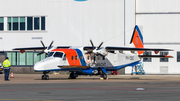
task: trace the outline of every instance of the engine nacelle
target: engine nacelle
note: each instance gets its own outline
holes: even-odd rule
[[[96,55],[100,54],[104,56],[106,56],[108,53],[105,48],[101,48],[97,50],[95,49],[94,48],[93,53],[98,54]]]

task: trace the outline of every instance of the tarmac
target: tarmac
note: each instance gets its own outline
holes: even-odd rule
[[[134,100],[143,101],[178,101],[180,98],[179,94],[180,92],[180,75],[108,75],[108,80],[103,80],[98,76],[78,76],[77,79],[68,79],[69,75],[58,74],[54,75],[55,74],[49,74],[50,80],[41,80],[42,74],[13,74],[14,78],[10,78],[10,81],[4,81],[4,75],[0,73],[0,101],[130,101]]]
[[[67,74],[48,74],[50,79],[48,80],[41,80],[41,78],[42,74],[13,74],[13,78],[9,77],[9,80],[11,81],[4,81],[4,74],[0,74],[0,84],[24,84],[41,83],[72,83],[72,81],[75,82],[85,82],[83,81],[90,82],[145,82],[143,81],[149,82],[154,81],[152,82],[161,81],[180,81],[180,75],[108,75],[107,74],[108,78],[107,80],[101,80],[99,76],[81,76],[81,75],[76,78],[78,79],[68,79],[69,75]],[[11,76],[11,75],[12,74],[8,75]]]

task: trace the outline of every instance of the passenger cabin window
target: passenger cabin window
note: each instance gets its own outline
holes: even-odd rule
[[[63,54],[62,52],[56,52],[54,55],[54,57],[57,57],[62,58]]]
[[[73,60],[73,56],[71,56],[72,61]]]
[[[75,56],[76,61],[77,60],[77,56]]]
[[[47,57],[51,57],[54,53],[55,52],[50,52]]]

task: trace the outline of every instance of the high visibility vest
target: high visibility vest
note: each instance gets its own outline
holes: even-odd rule
[[[10,67],[11,65],[10,66],[10,62],[7,58],[3,63],[3,67]]]

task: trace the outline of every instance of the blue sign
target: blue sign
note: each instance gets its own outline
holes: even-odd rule
[[[74,0],[77,1],[88,1],[86,0]]]

